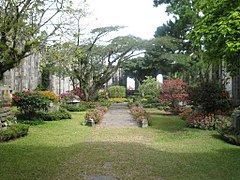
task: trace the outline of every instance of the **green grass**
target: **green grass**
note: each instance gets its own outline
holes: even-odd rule
[[[148,109],[151,113],[152,122],[152,126],[147,128],[110,128],[88,127],[80,125],[83,118],[83,113],[73,113],[73,119],[60,121],[48,122],[41,125],[30,127],[28,136],[6,143],[0,144],[0,180],[37,179],[51,180],[54,179],[92,179],[96,178],[109,179],[138,179],[150,180],[165,179],[214,179],[218,180],[235,179],[239,179],[240,175],[240,147],[228,144],[219,139],[216,131],[206,131],[186,128],[185,123],[176,116],[163,115],[156,110]]]

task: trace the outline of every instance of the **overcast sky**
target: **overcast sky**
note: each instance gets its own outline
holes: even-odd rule
[[[169,18],[165,12],[165,6],[157,7],[153,7],[153,0],[85,0],[89,4],[89,8],[94,18],[94,26],[97,27],[112,26],[116,25],[127,26],[125,29],[120,31],[118,35],[126,35],[131,34],[140,37],[144,39],[149,39],[153,38],[156,28],[166,22]]]

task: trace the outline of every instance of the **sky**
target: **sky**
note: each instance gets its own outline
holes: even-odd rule
[[[149,39],[153,38],[155,32],[158,27],[167,22],[170,18],[165,11],[165,6],[153,7],[153,0],[86,0],[89,6],[89,10],[90,10],[94,19],[92,24],[96,27],[113,26],[117,25],[124,26],[128,26],[120,31],[118,35],[128,35],[130,34],[145,39]]]

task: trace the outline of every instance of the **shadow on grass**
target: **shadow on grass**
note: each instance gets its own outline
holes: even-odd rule
[[[17,145],[17,143],[7,144],[0,145],[0,171],[2,180],[16,179],[59,179],[100,179],[105,177],[105,179],[154,179],[210,179],[238,179],[240,176],[240,148],[233,146],[224,146],[213,149],[208,145],[204,148],[200,145],[191,145],[187,146],[188,150],[181,150],[177,151],[178,146],[163,150],[161,147],[150,147],[140,143],[108,142],[93,142],[89,141],[66,147]]]

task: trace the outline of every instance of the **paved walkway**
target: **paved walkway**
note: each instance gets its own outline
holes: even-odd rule
[[[129,109],[126,104],[112,104],[114,105],[110,106],[106,114],[105,113],[102,121],[99,125],[99,127],[137,127],[137,123],[136,122],[133,118],[131,114]]]

